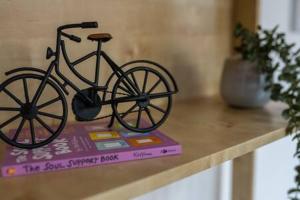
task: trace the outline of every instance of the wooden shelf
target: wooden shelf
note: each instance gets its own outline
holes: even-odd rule
[[[182,144],[183,148],[183,154],[179,156],[152,159],[137,161],[87,168],[40,174],[29,176],[10,178],[0,178],[0,196],[9,199],[79,199],[83,198],[98,199],[113,199],[128,198],[136,196],[217,165],[225,161],[230,160],[243,155],[271,142],[279,139],[285,136],[284,130],[285,122],[280,118],[280,113],[283,108],[281,104],[270,103],[263,109],[245,110],[247,109],[234,109],[227,106],[220,100],[216,98],[204,98],[180,102],[174,105],[174,109],[166,123],[161,128],[162,131]],[[3,158],[3,144],[0,151],[0,163]]]

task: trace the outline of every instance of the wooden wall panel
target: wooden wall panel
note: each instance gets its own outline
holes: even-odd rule
[[[259,0],[233,0],[233,9],[232,14],[233,18],[232,22],[232,30],[234,29],[237,23],[241,23],[244,26],[250,30],[255,31],[257,27],[258,17],[259,17],[258,14]],[[238,40],[237,40],[233,38],[233,47],[238,45]],[[234,50],[233,48],[232,51]]]
[[[242,1],[238,0],[233,0],[233,19],[234,23],[238,23],[237,22],[241,23],[246,27],[249,29],[254,31],[256,29],[258,18],[258,8],[259,4],[258,0],[244,0]]]
[[[105,44],[104,49],[114,58],[117,63],[121,64],[133,59],[139,59],[144,58],[156,61],[160,63],[170,70],[178,82],[180,92],[175,99],[181,99],[204,95],[213,95],[218,93],[220,77],[224,59],[230,54],[231,44],[231,38],[232,4],[231,0],[170,0],[166,1],[156,0],[116,0],[112,1],[98,0],[85,1],[81,0],[29,0],[25,1],[15,0],[5,0],[0,2],[0,80],[5,80],[4,72],[17,66],[33,66],[46,69],[49,62],[45,60],[46,46],[54,47],[55,43],[56,26],[68,23],[97,20],[100,24],[99,30],[74,30],[73,32],[82,36],[83,40],[81,44],[76,44],[72,42],[67,43],[71,57],[75,58],[95,48],[95,43],[84,40],[87,35],[94,32],[110,32],[115,39]],[[91,75],[90,66],[94,63],[90,62],[82,66],[85,72]],[[70,72],[63,70],[74,80],[79,84],[78,80],[74,78]],[[109,70],[104,70],[102,76],[107,77]]]

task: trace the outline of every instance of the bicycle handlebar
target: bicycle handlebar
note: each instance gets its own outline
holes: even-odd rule
[[[73,24],[69,24],[58,27],[58,31],[62,31],[63,29],[76,28],[84,28],[82,29],[89,28],[98,28],[98,23],[96,22],[81,22],[83,23]]]
[[[68,34],[61,31],[65,29],[76,28],[84,28],[82,29],[89,28],[96,28],[98,27],[98,23],[96,22],[81,22],[83,23],[73,24],[69,24],[58,27],[58,29],[57,30],[64,36],[68,38],[73,41],[78,42],[78,43],[81,42],[81,38],[77,36]]]
[[[81,28],[98,28],[98,23],[96,22],[82,22],[81,24]]]
[[[70,35],[69,39],[76,42],[80,43],[81,42],[81,38],[79,37],[74,35]]]
[[[73,41],[80,43],[81,42],[81,38],[77,36],[73,35],[70,35],[66,33],[62,32],[61,33],[62,35]]]

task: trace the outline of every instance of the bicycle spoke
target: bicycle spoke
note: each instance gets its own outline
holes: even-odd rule
[[[23,80],[23,86],[24,88],[25,100],[27,104],[29,101],[29,95],[28,91],[27,82],[25,78],[21,79]]]
[[[14,100],[17,104],[22,105],[24,104],[13,94],[5,88],[3,88],[3,91]]]
[[[128,88],[128,89],[131,93],[133,96],[136,92],[138,94],[140,93],[138,88],[136,88],[135,84],[128,78],[130,77],[124,77],[125,79],[120,82],[123,83],[126,88]]]
[[[145,71],[144,83],[143,84],[142,93],[146,92],[145,91],[148,78],[148,71]]]
[[[160,79],[150,88],[152,89],[148,89],[150,90],[146,93],[149,94],[158,86],[161,81],[161,79]]]
[[[37,116],[36,115],[36,120],[45,128],[52,134],[56,134],[55,133],[42,119]]]
[[[139,91],[140,93],[140,89],[136,79],[134,73],[131,73],[131,76],[133,80],[136,87]]]
[[[39,109],[40,109],[47,106],[52,104],[60,100],[60,97],[57,97],[53,99],[42,104],[36,107]]]
[[[138,128],[140,123],[141,116],[142,112],[142,108],[140,107],[138,112],[138,116],[136,124],[136,128]]]
[[[10,123],[12,122],[21,116],[20,112],[19,114],[18,114],[4,122],[0,125],[0,128],[2,128],[6,126]]]
[[[128,96],[124,97],[119,97],[114,100],[116,103],[122,103],[131,102],[135,101],[140,100],[140,97],[138,96]]]
[[[38,114],[52,118],[58,119],[62,120],[63,118],[63,116],[59,116],[54,114],[44,112],[38,111]]]
[[[43,93],[47,84],[47,82],[44,83],[44,85],[42,80],[38,87],[32,99],[32,102],[30,102],[34,105],[36,105]]]
[[[129,94],[133,95],[135,94],[123,87],[124,86],[119,85],[118,88],[125,92],[127,92]]]
[[[145,110],[148,116],[151,121],[153,126],[155,125],[155,122],[151,114],[150,110],[146,107]]]
[[[139,105],[135,104],[125,112],[121,117],[122,118],[124,118],[138,106]]]
[[[129,94],[128,94],[120,92],[116,92],[116,94],[123,95],[129,97],[131,95]]]
[[[0,111],[20,111],[21,109],[21,108],[7,107],[0,107]]]
[[[12,140],[12,141],[16,142],[17,139],[23,127],[26,120],[23,118],[19,125],[15,134]]]
[[[164,92],[160,93],[150,94],[149,97],[150,99],[163,98],[171,96],[170,95],[170,93],[168,92]]]
[[[155,105],[150,103],[149,106],[163,113],[167,112],[166,111],[159,107]]]
[[[32,144],[35,144],[35,134],[33,120],[31,119],[29,120],[30,126],[30,130],[32,142]]]

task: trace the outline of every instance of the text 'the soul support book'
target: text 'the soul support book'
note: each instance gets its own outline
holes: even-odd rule
[[[66,126],[60,136],[51,143],[43,147],[31,150],[21,149],[9,146],[7,148],[4,161],[1,166],[2,176],[6,177],[32,174],[36,173],[86,167],[132,160],[143,159],[172,155],[181,154],[181,146],[173,140],[157,130],[147,133],[140,133],[129,131],[119,126],[112,129],[108,129],[106,123],[77,123]],[[25,129],[24,131],[29,131]]]

